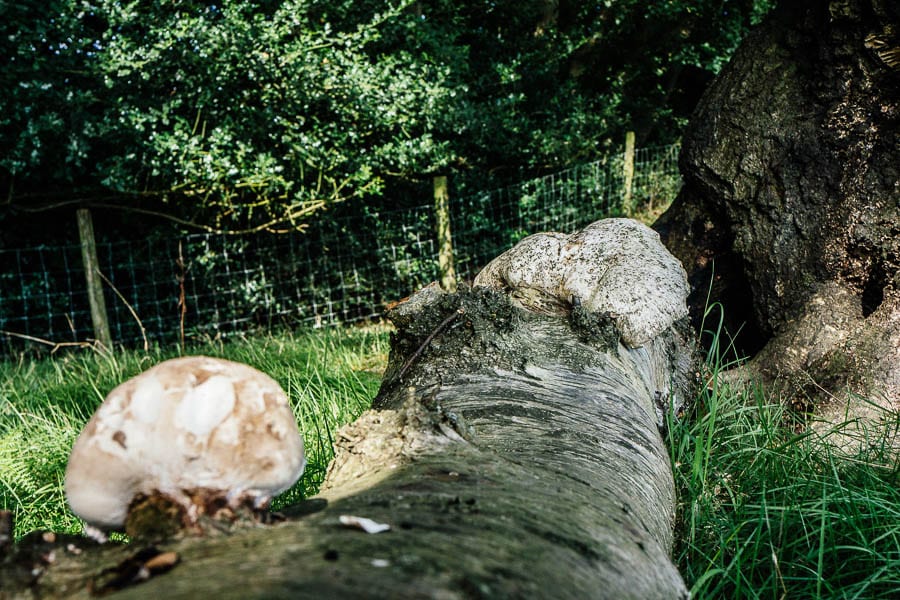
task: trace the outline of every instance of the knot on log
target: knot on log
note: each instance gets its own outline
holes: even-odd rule
[[[686,274],[680,262],[668,252],[653,229],[631,219],[616,218],[598,221],[571,235],[552,232],[535,234],[522,240],[514,247],[491,261],[475,278],[474,284],[507,291],[515,303],[534,312],[559,313],[579,304],[589,312],[608,316],[614,322],[624,344],[631,348],[643,346],[688,313],[686,302],[689,290]]]
[[[336,455],[329,467],[322,491],[331,493],[332,500],[365,489],[390,476],[401,466],[414,460],[419,455],[450,444],[467,444],[473,433],[461,414],[443,408],[437,397],[439,385],[427,390],[418,390],[411,385],[398,393],[404,399],[393,408],[367,412],[354,422],[343,427],[337,433],[335,445]]]

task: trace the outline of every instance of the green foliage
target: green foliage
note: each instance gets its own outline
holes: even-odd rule
[[[746,32],[754,15],[764,12],[762,1],[704,1],[652,3],[624,0],[589,3],[560,0],[530,0],[514,2],[461,3],[444,0],[425,0],[415,3],[405,18],[388,22],[380,42],[387,51],[400,45],[419,57],[429,57],[449,68],[448,81],[458,91],[436,130],[450,142],[458,163],[477,169],[476,174],[505,172],[508,178],[519,178],[519,169],[545,171],[596,159],[608,152],[610,143],[618,147],[626,129],[637,129],[640,141],[671,142],[676,138],[703,86],[685,78],[685,71],[715,73]],[[691,97],[681,109],[676,107],[679,94]],[[358,7],[367,3],[347,2],[340,6]]]
[[[430,118],[446,94],[443,67],[413,60],[401,51],[378,56],[368,51],[385,22],[396,18],[400,10],[384,4],[355,27],[341,30],[312,16],[309,0],[268,3],[246,1],[150,3],[109,0],[61,0],[41,9],[42,2],[6,3],[2,10],[4,51],[12,58],[0,81],[8,92],[0,101],[2,147],[11,149],[0,159],[10,191],[25,201],[34,193],[45,201],[58,193],[99,203],[113,194],[140,208],[142,198],[152,198],[164,209],[219,229],[243,225],[273,229],[297,223],[332,202],[380,191],[385,171],[422,171],[442,162],[442,147],[430,134]]]
[[[14,207],[31,210],[57,204],[115,205],[161,213],[213,229],[300,227],[315,213],[340,200],[377,195],[397,177],[411,178],[454,167],[469,172],[482,189],[491,175],[506,181],[595,159],[619,143],[625,129],[636,129],[640,141],[672,142],[705,82],[704,75],[718,70],[752,22],[765,12],[769,0],[696,0],[651,4],[628,0],[582,3],[566,0],[466,3],[445,0],[361,1],[290,0],[280,3],[255,0],[148,2],[109,0],[27,0],[0,6],[0,51],[9,58],[0,76],[0,148],[0,186]]]
[[[709,385],[701,394],[691,419],[671,423],[670,446],[680,498],[675,556],[694,598],[896,598],[900,591],[900,475],[888,431],[868,434],[853,423],[799,423],[789,410],[754,391],[735,389],[722,382],[722,371],[735,363],[726,359],[732,350],[724,346],[725,336],[719,327],[715,333],[709,360]],[[887,431],[900,426],[900,414],[883,412]]]
[[[125,352],[114,355],[91,353],[73,353],[38,361],[0,362],[0,508],[15,511],[17,536],[39,529],[74,532],[81,531],[80,521],[66,507],[62,482],[68,455],[81,428],[104,397],[114,386],[174,354],[155,350],[149,353]],[[220,345],[210,344],[189,349],[193,352],[244,362],[264,371],[277,380],[287,392],[304,436],[308,465],[302,481],[275,500],[277,507],[314,493],[324,478],[325,470],[333,454],[333,431],[365,411],[377,390],[387,354],[387,331],[354,328],[342,330],[331,329],[267,336]]]

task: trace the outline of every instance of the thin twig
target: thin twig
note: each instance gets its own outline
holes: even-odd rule
[[[79,342],[54,342],[50,340],[24,334],[17,333],[4,330],[0,330],[0,334],[27,340],[50,346],[52,345],[51,354],[55,353],[58,349],[65,347],[93,347],[96,343],[87,341]]]
[[[465,313],[465,309],[461,307],[455,312],[441,322],[410,357],[402,367],[397,377],[398,381],[402,381],[403,376],[413,363],[422,353],[434,338],[437,335],[442,331],[454,320],[459,316]]]
[[[77,336],[77,332],[73,321],[70,314],[65,312],[64,316],[66,320],[70,330],[73,335],[73,336]]]
[[[176,260],[176,265],[179,269],[179,273],[176,276],[179,286],[179,299],[178,304],[180,311],[179,321],[180,327],[180,341],[182,354],[185,350],[185,321],[187,309],[186,304],[185,282],[186,278],[186,267],[183,255],[182,241],[179,241],[178,248],[178,257]]]
[[[97,268],[97,273],[103,280],[107,284],[123,303],[129,311],[139,326],[143,340],[143,346],[145,353],[150,349],[146,335],[146,330],[136,312],[124,296],[108,278]]]

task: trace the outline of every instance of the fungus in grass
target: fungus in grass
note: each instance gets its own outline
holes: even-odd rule
[[[160,495],[183,507],[189,521],[203,511],[198,499],[216,494],[235,507],[250,501],[255,508],[265,508],[273,496],[296,483],[305,468],[303,443],[285,393],[275,381],[258,370],[239,363],[197,355],[165,361],[113,389],[84,428],[72,449],[65,477],[66,496],[71,508],[93,530],[121,529],[125,523],[129,508],[136,497]]]

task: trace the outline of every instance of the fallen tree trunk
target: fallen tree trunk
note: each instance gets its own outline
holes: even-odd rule
[[[685,586],[670,559],[675,499],[669,460],[658,426],[666,401],[687,394],[692,368],[683,319],[669,326],[641,346],[631,349],[621,342],[612,316],[577,306],[543,315],[515,305],[507,294],[483,287],[448,294],[429,286],[395,309],[391,316],[397,326],[389,367],[373,409],[337,434],[335,458],[320,495],[287,512],[287,521],[271,526],[233,526],[227,535],[218,535],[219,526],[207,522],[204,535],[118,546],[89,544],[82,538],[29,536],[6,554],[1,573],[4,597],[81,597],[112,592],[125,597],[456,598],[505,597],[566,598],[687,598]],[[342,516],[364,517],[391,530],[367,535]]]

